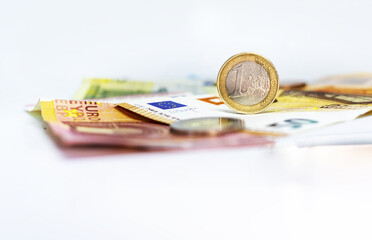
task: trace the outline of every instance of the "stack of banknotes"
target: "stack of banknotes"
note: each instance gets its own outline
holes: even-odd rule
[[[310,84],[296,83],[281,86],[274,102],[267,109],[260,113],[247,115],[236,113],[225,105],[218,96],[214,82],[209,81],[159,82],[153,82],[105,79],[86,79],[73,99],[56,99],[52,100],[40,99],[36,105],[30,106],[28,110],[35,115],[40,115],[58,143],[65,146],[116,146],[141,149],[187,149],[256,146],[270,145],[278,141],[303,132],[307,132],[324,127],[369,116],[372,109],[372,74],[355,74],[323,78]],[[212,136],[179,134],[172,133],[169,125],[178,121],[205,117],[225,117],[243,119],[245,128],[241,131]]]

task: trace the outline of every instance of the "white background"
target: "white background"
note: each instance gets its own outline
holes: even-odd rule
[[[77,158],[70,156],[76,153],[92,155],[106,150],[59,149],[43,130],[41,124],[24,112],[24,105],[35,102],[39,97],[56,98],[71,98],[84,77],[125,77],[142,80],[185,79],[191,76],[214,79],[222,63],[233,54],[245,51],[256,52],[269,58],[277,68],[281,79],[312,79],[328,75],[372,70],[371,31],[372,18],[370,1],[144,1],[8,1],[0,0],[0,123],[1,127],[0,194],[0,239],[341,239],[371,239],[370,231],[372,166],[370,147],[299,148],[284,146],[272,149],[250,149],[164,153],[117,154],[106,156]]]
[[[0,12],[0,62],[1,94],[11,97],[15,96],[34,101],[38,97],[73,96],[83,77],[97,76],[108,77],[127,77],[135,79],[166,79],[185,78],[191,74],[201,77],[215,78],[222,63],[231,55],[245,51],[252,51],[266,56],[275,64],[282,79],[310,79],[332,74],[368,71],[372,70],[372,52],[370,47],[372,40],[370,25],[372,21],[370,1],[240,1],[36,1],[1,1]]]

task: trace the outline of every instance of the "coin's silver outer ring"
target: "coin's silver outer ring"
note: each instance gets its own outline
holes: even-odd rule
[[[240,131],[245,129],[244,120],[236,118],[224,117],[204,117],[200,118],[195,118],[177,121],[170,124],[170,129],[171,133],[183,135],[196,136],[214,136],[226,134],[235,132]],[[201,120],[208,119],[212,119],[217,118],[219,119],[236,121],[237,124],[233,126],[222,128],[224,129],[218,130],[195,130],[185,127],[184,127],[183,123],[187,121],[194,121],[198,119]]]

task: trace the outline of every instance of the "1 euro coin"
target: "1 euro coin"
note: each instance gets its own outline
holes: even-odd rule
[[[279,86],[279,81],[277,72],[273,64],[267,59],[259,55],[252,53],[242,53],[233,56],[226,61],[221,68],[218,74],[217,83],[217,87],[220,98],[227,106],[239,113],[250,114],[261,112],[271,104],[275,99]]]

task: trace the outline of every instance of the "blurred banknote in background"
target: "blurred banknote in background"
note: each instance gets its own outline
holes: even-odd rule
[[[306,90],[314,91],[329,92],[335,93],[352,94],[359,94],[372,95],[372,73],[360,73],[358,74],[340,75],[323,78],[305,87]]]
[[[140,94],[163,93],[189,92],[197,94],[206,93],[216,93],[215,83],[211,81],[196,81],[192,80],[176,81],[160,81],[156,82],[150,81],[143,81],[121,80],[113,79],[93,78],[91,79],[85,79],[82,85],[75,95],[74,99],[86,99],[109,98],[114,97]]]

